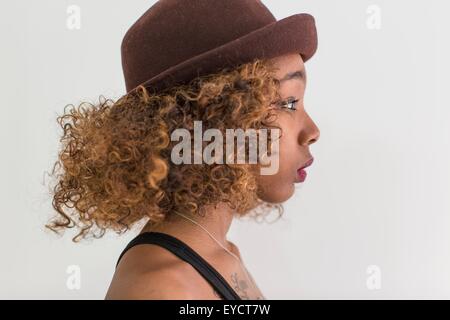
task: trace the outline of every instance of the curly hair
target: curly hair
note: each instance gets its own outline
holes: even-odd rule
[[[277,115],[271,105],[279,99],[278,80],[274,78],[274,69],[269,60],[257,60],[205,76],[197,77],[187,84],[173,86],[154,94],[142,85],[115,101],[100,96],[98,104],[82,102],[77,107],[69,103],[57,120],[62,129],[61,148],[51,174],[54,178],[54,185],[50,187],[55,213],[46,226],[57,233],[63,229],[75,227],[79,231],[73,239],[75,243],[90,234],[98,239],[108,230],[113,230],[120,234],[128,230],[135,224],[145,218],[152,224],[159,224],[169,217],[174,210],[191,214],[200,214],[204,206],[225,202],[232,208],[237,217],[250,216],[255,218],[263,217],[276,208],[280,217],[284,209],[281,204],[267,203],[260,199],[256,175],[259,164],[175,164],[170,161],[171,150],[174,145],[170,138],[173,129],[184,128],[192,132],[195,121],[201,121],[206,128],[215,128],[223,132],[229,128],[254,129],[277,127],[272,125]]]

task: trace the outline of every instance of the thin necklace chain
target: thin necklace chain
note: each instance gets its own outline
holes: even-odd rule
[[[225,250],[231,255],[239,262],[241,266],[244,271],[246,277],[249,282],[249,285],[254,282],[252,281],[251,281],[246,268],[243,264],[241,260],[234,254],[225,247],[205,228],[200,224],[192,219],[178,212],[174,211],[176,213],[175,214],[179,215],[195,224],[201,228],[217,243]]]
[[[234,254],[230,251],[224,246],[205,228],[203,226],[192,219],[188,217],[183,214],[179,213],[175,211],[176,214],[181,216],[185,218],[195,224],[201,228],[206,232],[207,232],[209,236],[225,250],[237,260],[241,263],[241,260]]]

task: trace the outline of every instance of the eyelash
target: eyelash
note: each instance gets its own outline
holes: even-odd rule
[[[288,100],[284,102],[281,103],[281,106],[284,107],[290,104],[291,104],[295,105],[299,100],[300,99],[295,99],[293,100]],[[296,107],[292,107],[292,108],[287,107],[288,109],[294,111],[298,109]]]

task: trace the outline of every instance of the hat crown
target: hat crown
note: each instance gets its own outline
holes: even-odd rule
[[[276,21],[275,17],[260,0],[160,0],[147,10],[129,29],[124,36],[121,47],[122,55],[122,61],[127,89],[133,88],[146,80],[150,77],[159,74],[165,70],[192,57],[222,45]]]

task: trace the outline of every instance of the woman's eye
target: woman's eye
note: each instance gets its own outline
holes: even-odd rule
[[[294,100],[290,100],[286,101],[281,104],[282,106],[287,108],[291,110],[297,110],[296,108],[296,104],[299,100],[300,99],[296,99]]]

